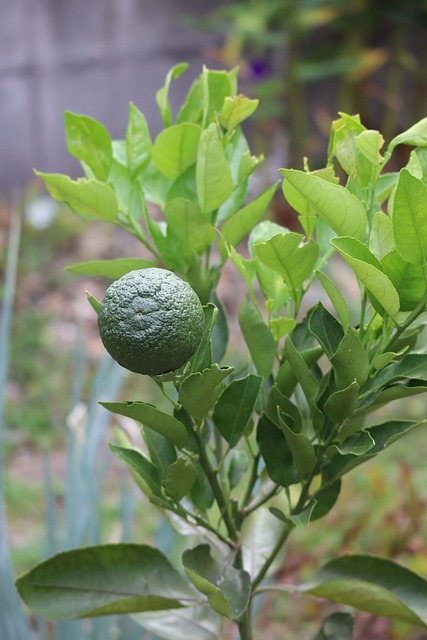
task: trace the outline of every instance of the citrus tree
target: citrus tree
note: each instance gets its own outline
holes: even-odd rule
[[[67,551],[46,560],[18,579],[17,586],[24,601],[38,614],[52,620],[127,613],[165,638],[220,638],[224,624],[234,624],[242,640],[253,638],[253,604],[264,589],[304,593],[427,627],[427,581],[387,558],[351,554],[329,559],[303,584],[275,585],[273,576],[288,537],[328,514],[340,496],[342,477],[391,445],[426,420],[382,419],[377,408],[427,391],[427,354],[418,345],[427,303],[427,117],[393,139],[385,148],[380,132],[367,129],[357,116],[342,115],[332,123],[326,168],[313,170],[280,169],[284,195],[297,214],[301,232],[292,231],[264,217],[278,186],[273,184],[251,199],[250,178],[263,159],[252,155],[240,125],[256,110],[258,102],[237,93],[237,72],[205,70],[193,85],[175,118],[168,98],[171,80],[185,72],[186,64],[173,66],[156,97],[164,127],[153,142],[144,115],[131,103],[125,139],[112,141],[106,128],[90,117],[66,112],[65,127],[69,151],[81,161],[86,177],[73,181],[66,175],[38,173],[51,195],[85,218],[116,224],[140,240],[144,248],[141,256],[76,264],[70,271],[108,277],[114,281],[101,303],[89,294],[105,347],[124,368],[153,378],[164,394],[169,410],[139,399],[102,403],[107,410],[141,423],[141,443],[131,443],[121,431],[110,449],[127,465],[140,489],[189,540],[178,567],[158,550],[145,544],[108,544]],[[238,270],[245,291],[238,314],[241,339],[237,351],[246,345],[247,361],[232,362],[233,349],[227,350],[228,316],[216,290],[225,263]],[[351,615],[341,612],[326,620],[316,638],[352,636]],[[397,144],[414,146],[407,164],[398,174],[384,171]],[[344,294],[336,276],[345,264],[361,297]]]

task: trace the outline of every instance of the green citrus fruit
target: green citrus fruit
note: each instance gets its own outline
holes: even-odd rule
[[[157,375],[176,370],[188,361],[196,350],[201,340],[204,324],[204,313],[199,298],[190,285],[170,271],[159,268],[147,268],[130,272],[111,284],[106,292],[98,313],[98,325],[101,338],[106,349],[120,365],[129,370],[140,374]]]

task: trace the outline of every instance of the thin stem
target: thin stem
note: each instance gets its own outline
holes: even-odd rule
[[[195,520],[196,524],[209,531],[216,535],[221,541],[231,548],[234,548],[234,545],[230,539],[223,535],[220,531],[198,515],[191,512],[182,507],[179,508],[181,509],[177,510],[169,509],[187,521],[187,517]]]
[[[316,276],[316,271],[320,271],[329,261],[331,257],[336,251],[334,247],[331,247],[320,259],[316,267],[316,268],[307,280],[304,289],[303,293],[305,293],[309,288],[312,282]]]
[[[256,510],[261,506],[267,502],[273,497],[275,496],[278,491],[282,488],[280,485],[275,485],[272,489],[249,507],[244,510],[244,515],[247,516]]]
[[[239,632],[241,640],[252,640],[253,636],[252,621],[251,603],[250,601],[242,616],[238,623]]]
[[[299,499],[297,503],[290,513],[295,516],[302,511],[309,496],[309,492],[312,481],[317,474],[321,465],[322,455],[334,438],[338,427],[334,427],[323,445],[319,448],[317,460],[311,472],[305,481],[303,485]],[[265,562],[252,584],[252,593],[263,579],[294,528],[296,525],[289,520],[285,525],[282,533],[270,555]]]
[[[258,477],[258,467],[261,455],[258,453],[254,459],[250,477],[247,486],[246,491],[243,497],[241,505],[243,509],[248,505],[251,499],[253,489],[257,481]]]
[[[198,451],[200,462],[212,490],[214,496],[219,508],[230,538],[234,543],[238,543],[239,535],[234,522],[230,515],[225,497],[223,491],[216,474],[213,469],[207,454],[199,432],[195,430],[194,435]]]
[[[252,583],[252,593],[262,581],[266,575],[269,569],[280,552],[282,548],[295,526],[292,522],[288,521],[285,525],[281,535],[276,543],[276,544],[268,558],[266,560],[255,578]]]
[[[126,218],[132,228],[129,230],[131,234],[138,238],[143,245],[147,248],[149,252],[161,262],[162,262],[161,256],[157,251],[147,240],[138,223],[134,219],[131,214]]]
[[[364,333],[365,329],[365,319],[367,300],[367,296],[366,289],[364,286],[363,293],[361,304],[361,308],[359,326],[359,337],[361,342],[363,342]]]
[[[384,351],[388,351],[391,347],[397,340],[400,336],[418,317],[423,312],[425,307],[427,304],[427,290],[422,299],[403,324],[398,326],[395,334],[391,338],[385,347]]]

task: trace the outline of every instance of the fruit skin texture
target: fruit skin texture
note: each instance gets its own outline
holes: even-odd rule
[[[106,349],[117,362],[126,369],[141,374],[158,375],[178,369],[190,359],[200,343],[204,326],[204,314],[200,300],[190,285],[170,271],[159,268],[148,268],[132,271],[112,283],[106,292],[98,313],[98,326],[101,339]]]

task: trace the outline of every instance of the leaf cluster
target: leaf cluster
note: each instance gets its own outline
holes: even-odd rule
[[[301,234],[262,218],[276,190],[275,183],[247,203],[250,176],[262,159],[252,156],[240,124],[255,111],[256,102],[237,94],[236,71],[204,71],[192,86],[174,121],[168,97],[170,82],[185,70],[185,65],[175,65],[156,97],[164,127],[152,144],[144,116],[131,104],[125,141],[112,141],[101,124],[85,116],[65,115],[68,149],[81,160],[87,177],[74,182],[65,176],[41,174],[50,193],[81,215],[117,224],[139,238],[154,260],[179,273],[192,284],[204,304],[205,328],[199,348],[186,365],[166,378],[154,379],[169,402],[169,411],[139,400],[101,403],[108,411],[140,422],[143,443],[135,447],[121,431],[111,449],[128,465],[139,487],[177,526],[197,539],[181,556],[186,579],[157,551],[143,547],[105,547],[70,552],[48,561],[17,581],[22,596],[38,612],[57,619],[121,612],[152,612],[190,606],[203,639],[226,618],[236,621],[242,638],[251,638],[251,605],[292,531],[326,515],[339,497],[343,475],[375,456],[424,421],[394,419],[379,423],[369,415],[387,403],[427,391],[427,353],[416,346],[427,304],[427,118],[393,139],[384,151],[381,133],[366,129],[357,116],[342,114],[332,125],[326,167],[317,171],[281,169],[284,196],[297,213],[302,230]],[[425,625],[426,582],[385,559],[350,558],[334,559],[302,590],[376,613]],[[225,362],[228,335],[227,315],[214,289],[227,260],[238,270],[247,289],[237,317],[248,356],[247,366],[237,368]],[[142,257],[77,265],[72,270],[116,278],[126,271],[154,264]],[[408,163],[399,173],[385,173],[387,163],[398,144],[415,146]],[[346,264],[360,298],[343,293],[338,275]],[[326,621],[319,639],[337,625],[349,637],[348,617]],[[265,553],[254,562],[256,530],[267,540]],[[80,592],[71,596],[75,562],[83,579]],[[52,606],[49,588],[61,588],[61,601]],[[141,554],[139,580],[133,577],[134,555]],[[160,206],[164,220],[152,216],[147,202]],[[152,566],[162,572],[162,580],[153,579]],[[248,235],[247,251],[240,252],[240,242]],[[101,581],[108,582],[108,593],[102,589]],[[95,589],[96,599],[86,598]]]

